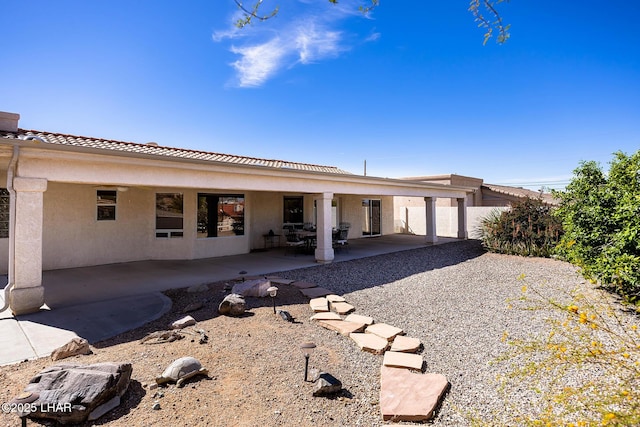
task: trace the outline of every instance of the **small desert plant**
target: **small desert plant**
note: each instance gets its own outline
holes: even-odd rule
[[[551,215],[551,208],[540,199],[526,198],[520,201],[513,202],[509,210],[503,211],[495,210],[482,220],[480,228],[481,239],[484,247],[491,252],[516,255],[550,257],[562,234],[562,228],[559,221]]]
[[[520,300],[512,304],[523,304],[522,308],[528,310],[548,310],[550,327],[547,333],[529,338],[510,338],[507,331],[502,338],[510,344],[510,349],[496,362],[506,364],[508,374],[499,377],[505,405],[509,407],[507,425],[536,426],[640,426],[640,332],[638,326],[638,312],[633,306],[623,305],[613,300],[613,296],[599,290],[589,289],[567,293],[567,301],[559,302],[544,295],[541,287],[532,290],[525,282]],[[513,395],[522,395],[522,389],[528,389],[531,400],[523,402],[513,402]],[[505,425],[505,418],[498,423],[484,420],[477,425]],[[533,400],[536,409],[522,408],[526,405],[532,405]]]

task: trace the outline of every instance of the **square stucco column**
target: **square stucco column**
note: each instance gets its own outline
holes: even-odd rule
[[[333,193],[323,193],[320,195],[315,197],[317,208],[317,246],[315,252],[315,258],[318,263],[331,263],[334,258],[334,251],[332,245],[332,217],[331,206],[333,197]]]
[[[435,243],[438,241],[436,231],[436,197],[425,197],[426,215],[426,239],[425,239],[427,243]]]
[[[16,192],[15,203],[15,224],[11,238],[15,241],[15,252],[9,257],[14,266],[13,277],[9,280],[14,284],[9,296],[10,302],[10,307],[14,315],[24,314],[38,311],[44,303],[44,289],[42,285],[42,248],[43,226],[43,194],[47,187],[47,180],[38,178],[22,178],[16,177],[13,181],[13,187]]]
[[[466,198],[457,198],[458,212],[457,210],[458,216],[458,239],[468,239],[467,226],[467,219]]]

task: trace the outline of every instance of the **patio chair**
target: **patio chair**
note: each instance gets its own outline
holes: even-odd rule
[[[332,241],[334,250],[346,248],[348,252],[348,236],[349,228],[341,228],[334,234],[333,243]]]
[[[294,256],[297,255],[297,251],[302,250],[306,242],[300,238],[297,233],[293,230],[288,230],[288,233],[286,234],[285,251],[285,256],[290,248],[294,251]]]

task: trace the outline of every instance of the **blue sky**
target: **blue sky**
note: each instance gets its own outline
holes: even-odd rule
[[[360,174],[366,158],[368,175],[394,177],[455,173],[479,177],[490,183],[525,185],[534,189],[568,181],[581,160],[596,160],[606,168],[615,150],[630,154],[640,149],[640,28],[635,21],[640,13],[640,3],[620,0],[538,1],[513,0],[498,7],[506,22],[511,24],[511,39],[503,46],[492,40],[483,46],[483,30],[476,27],[466,1],[385,1],[367,17],[357,12],[358,1],[343,0],[337,7],[321,0],[264,1],[264,10],[280,5],[278,17],[240,30],[232,26],[239,13],[232,0],[139,1],[6,0],[0,1],[2,61],[0,72],[0,110],[19,113],[22,128],[180,147],[336,166]]]

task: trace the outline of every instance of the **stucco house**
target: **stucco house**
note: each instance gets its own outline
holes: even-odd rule
[[[534,191],[518,187],[489,184],[484,182],[482,178],[472,177],[454,174],[401,178],[405,180],[426,183],[438,184],[473,189],[466,196],[466,216],[467,235],[473,237],[482,219],[495,209],[508,209],[511,203],[526,198],[540,199],[548,205],[555,205],[559,202],[549,193]],[[421,198],[402,196],[394,196],[394,202],[395,232],[400,233],[406,233],[422,235],[427,232],[422,212],[425,208],[425,202]],[[457,229],[458,201],[447,198],[439,198],[436,202],[436,234],[440,236],[457,236]]]
[[[314,255],[318,263],[333,261],[332,230],[338,223],[350,223],[349,240],[395,233],[394,196],[422,199],[426,242],[436,242],[436,200],[452,199],[456,207],[457,237],[466,239],[466,206],[473,187],[356,175],[335,167],[197,151],[164,146],[153,143],[144,144],[21,129],[18,114],[0,112],[0,271],[9,277],[5,292],[14,315],[36,311],[45,303],[41,271],[139,260],[196,259],[248,253],[265,245],[264,237],[270,230],[280,234],[285,225],[297,227],[313,222],[317,229],[317,242]]]

